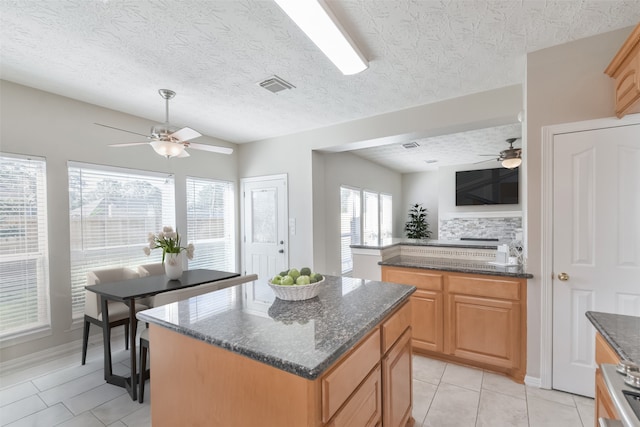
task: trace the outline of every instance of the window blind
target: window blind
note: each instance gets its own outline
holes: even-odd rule
[[[0,157],[0,339],[6,339],[50,326],[47,215],[46,184],[46,161],[41,158],[19,156],[2,153]]]
[[[353,267],[351,249],[350,244],[361,244],[361,213],[361,209],[360,190],[344,187],[340,187],[341,207],[340,219],[341,235],[341,270],[342,274],[346,274],[352,271]]]
[[[363,237],[364,244],[378,244],[379,238],[379,200],[378,193],[363,191],[364,203],[363,220],[363,228],[364,232]]]
[[[148,234],[160,232],[163,226],[175,226],[175,189],[173,177],[158,173],[68,162],[69,184],[71,291],[73,318],[82,317],[84,310],[84,287],[86,283],[86,273],[93,270],[118,267],[135,267],[142,264],[161,262],[162,253],[160,249],[152,250],[150,257],[144,254],[143,249],[148,243]]]
[[[393,233],[392,212],[392,195],[384,194],[380,193],[380,238],[385,239],[393,237]]]
[[[236,271],[235,229],[234,218],[234,187],[232,182],[187,177],[186,181],[187,189],[187,232],[189,240],[195,247],[194,258],[189,261],[189,269],[204,268],[228,271]]]

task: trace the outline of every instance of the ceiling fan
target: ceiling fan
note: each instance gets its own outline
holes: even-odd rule
[[[510,169],[513,169],[519,166],[522,162],[522,148],[513,148],[513,143],[520,138],[519,137],[515,138],[509,138],[505,140],[509,144],[509,148],[501,151],[499,155],[494,161],[500,161],[503,167]],[[494,155],[486,154],[481,156],[496,156]],[[480,162],[476,163],[480,163],[488,161],[493,161],[491,160],[487,160]]]
[[[146,137],[149,141],[114,144],[108,145],[111,147],[124,147],[149,144],[157,154],[168,158],[175,157],[189,157],[190,155],[184,148],[188,148],[224,154],[230,154],[234,151],[232,148],[189,142],[193,139],[202,136],[200,133],[188,127],[179,128],[171,125],[169,122],[169,101],[177,94],[173,91],[168,89],[160,89],[158,92],[165,101],[166,105],[166,115],[164,123],[152,126],[150,135],[146,135],[135,132],[98,123],[94,124],[101,126]]]

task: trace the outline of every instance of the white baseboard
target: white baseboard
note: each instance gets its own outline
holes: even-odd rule
[[[541,387],[541,379],[542,378],[538,377],[525,376],[525,377],[524,381],[526,385],[539,388]]]

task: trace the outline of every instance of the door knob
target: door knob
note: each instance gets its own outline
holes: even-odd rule
[[[558,275],[558,279],[561,281],[568,281],[569,279],[569,275],[567,273],[563,272],[559,274]]]
[[[281,253],[284,253],[284,249],[281,249],[277,252]]]

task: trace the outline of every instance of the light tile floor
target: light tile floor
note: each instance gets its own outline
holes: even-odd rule
[[[594,423],[594,404],[592,399],[557,391],[545,390],[518,384],[502,376],[476,369],[460,366],[414,355],[413,362],[414,417],[417,427],[485,427],[592,427]],[[0,426],[12,426],[117,427],[150,426],[150,401],[147,386],[144,405],[133,402],[125,390],[105,383],[102,376],[102,348],[95,345],[89,352],[87,365],[79,364],[80,354],[59,358],[32,368],[0,376]],[[128,354],[123,347],[114,349],[114,372],[124,374],[129,371]]]

